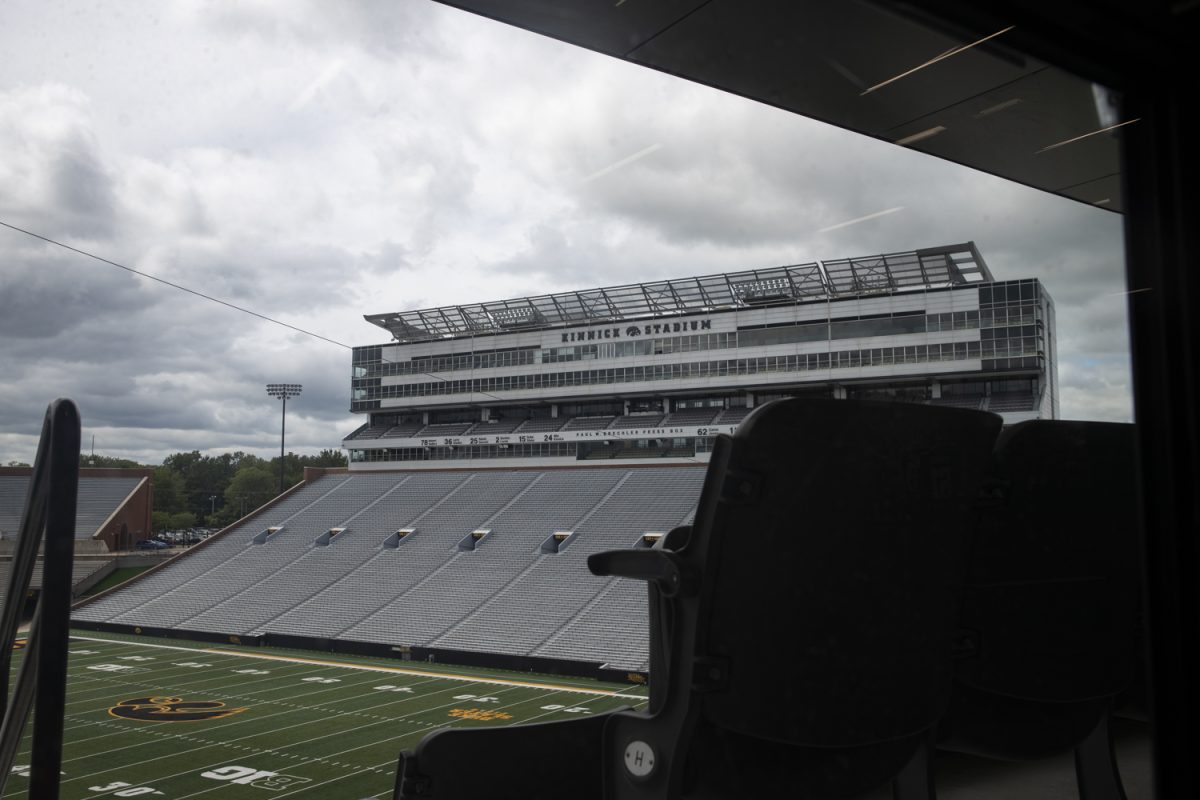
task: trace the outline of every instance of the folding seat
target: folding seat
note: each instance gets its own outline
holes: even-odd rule
[[[693,527],[673,529],[655,548],[598,553],[588,559],[593,573],[643,579],[650,585],[651,698],[646,712],[621,711],[584,720],[499,729],[445,730],[428,736],[398,764],[396,798],[661,798],[854,797],[898,778],[898,792],[920,798],[928,789],[928,744],[950,696],[953,647],[975,502],[1001,418],[984,412],[914,405],[818,400],[784,400],[755,409],[733,437],[717,437]]]
[[[998,440],[991,482],[995,496],[982,515],[973,547],[963,605],[959,650],[951,705],[939,729],[939,748],[1010,760],[1037,759],[1074,749],[1081,798],[1111,800],[1124,797],[1109,735],[1108,717],[1115,699],[1133,683],[1138,659],[1138,620],[1140,588],[1140,553],[1136,522],[1134,426],[1091,422],[1031,421],[1007,428]]]

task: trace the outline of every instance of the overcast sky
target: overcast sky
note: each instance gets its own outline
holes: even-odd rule
[[[62,2],[5,0],[0,5],[0,220],[353,346],[387,341],[365,314],[975,241],[997,278],[1041,278],[1057,304],[1063,416],[1128,421],[1131,404],[1119,217],[422,0],[342,2]],[[265,395],[265,382],[302,382],[305,393],[288,407],[288,448],[304,453],[335,446],[361,421],[349,414],[350,352],[0,227],[0,462],[31,461],[45,404],[56,395],[74,398],[82,408],[85,449],[155,464],[175,451],[277,453],[280,405]],[[822,229],[889,209],[901,209],[858,224]]]

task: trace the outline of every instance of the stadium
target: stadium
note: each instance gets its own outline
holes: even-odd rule
[[[1000,146],[963,136],[956,116],[983,120],[1016,104],[967,108],[990,100],[963,84],[902,116],[861,116],[840,97],[798,98],[767,84],[780,68],[742,71],[740,63],[688,64],[689,44],[741,33],[726,5],[658,12],[621,31],[515,4],[495,13],[515,24],[884,138],[1127,214],[1139,425],[1057,423],[1059,399],[1053,302],[1038,279],[996,281],[972,244],[367,316],[392,340],[353,350],[351,408],[364,422],[343,439],[350,467],[307,471],[303,482],[206,541],[121,586],[77,602],[68,619],[46,600],[68,598],[61,544],[47,534],[43,612],[57,621],[3,655],[21,666],[8,716],[23,719],[32,701],[28,674],[39,672],[35,735],[3,726],[11,787],[59,784],[73,796],[346,796],[432,797],[456,779],[476,789],[457,796],[565,796],[525,789],[572,771],[570,749],[585,737],[606,776],[575,796],[657,796],[693,728],[681,726],[658,740],[636,726],[684,712],[707,738],[686,755],[714,796],[747,796],[738,776],[774,786],[825,788],[817,762],[830,753],[843,774],[908,797],[933,796],[932,748],[1022,762],[1073,754],[1080,796],[1124,798],[1113,741],[1140,775],[1151,761],[1146,725],[1122,726],[1115,711],[1144,723],[1150,705],[1156,792],[1190,797],[1190,695],[1194,607],[1186,602],[1195,564],[1185,519],[1195,455],[1176,433],[1194,428],[1194,362],[1186,357],[1192,314],[1167,312],[1196,294],[1185,276],[1191,231],[1185,168],[1175,173],[1178,87],[1172,78],[1151,94],[1141,82],[1159,59],[1137,66],[1125,41],[1120,15],[1070,41],[1048,17],[1028,13],[1017,27],[987,11],[959,13],[1000,33],[938,56],[930,65],[1018,27],[1021,46],[1127,90],[1128,108],[1147,118],[1120,150],[1090,133],[1036,149],[1044,120],[1026,110]],[[922,558],[931,571],[907,586],[925,600],[968,573],[961,629],[922,628],[921,604],[873,605],[874,618],[829,623],[834,649],[780,631],[769,588],[789,591],[790,548],[838,548],[839,536],[777,537],[772,547],[709,549],[718,504],[757,511],[763,484],[737,462],[756,428],[767,463],[788,468],[812,444],[850,479],[771,496],[788,514],[747,530],[791,531],[810,503],[825,531],[854,516],[853,534],[904,533],[848,554],[827,577],[822,559],[803,560],[803,587],[842,583],[829,596],[845,600],[890,571],[905,579]],[[1099,90],[987,46],[970,51],[1021,75],[963,68],[962,77],[991,88],[1045,80],[1027,108],[1046,109],[1060,96],[1100,103]],[[105,488],[105,509],[80,509],[75,552],[127,543],[150,500]],[[1010,797],[1047,775],[939,753],[938,787]],[[938,676],[953,699],[915,729],[896,723]],[[887,420],[924,420],[916,447],[927,459],[885,461],[871,443],[916,437]],[[743,602],[712,624],[696,610],[719,590],[697,581],[696,562]],[[948,509],[969,496],[976,517],[871,516],[880,507]],[[956,637],[934,676],[905,660],[925,641],[947,642]],[[950,11],[934,3],[926,14],[878,23],[896,39]],[[975,470],[936,448],[974,427]],[[66,744],[59,770],[38,737],[62,719]],[[30,576],[13,568],[5,626]],[[746,647],[687,650],[715,631]],[[1085,139],[1105,145],[1076,160],[1060,147]],[[784,629],[812,634],[831,605]],[[35,466],[27,497],[54,497]],[[968,559],[957,549],[969,524],[981,543]],[[66,706],[41,703],[54,683],[67,685]],[[12,558],[33,570],[37,542]],[[836,427],[862,410],[861,430]],[[904,561],[905,544],[923,545],[920,556]],[[762,57],[792,60],[794,47]]]
[[[178,559],[76,609],[75,622],[101,631],[154,633],[356,653],[644,682],[648,665],[644,589],[634,581],[589,575],[586,556],[606,550],[651,545],[668,530],[692,521],[715,435],[732,432],[754,406],[786,396],[868,399],[990,410],[1011,422],[1056,416],[1053,302],[1037,280],[995,281],[973,243],[920,250],[670,281],[366,317],[394,335],[393,343],[358,348],[353,352],[352,407],[369,419],[342,442],[351,454],[349,471],[320,474]]]
[[[481,723],[579,717],[625,704],[641,707],[650,673],[645,587],[638,581],[590,574],[588,556],[624,548],[653,548],[668,531],[693,520],[716,434],[734,433],[753,408],[784,396],[859,399],[993,411],[1012,423],[1056,416],[1054,302],[1037,280],[996,281],[973,243],[906,252],[367,317],[393,335],[390,343],[354,349],[351,404],[366,421],[344,439],[350,468],[307,470],[305,481],[208,540],[115,588],[78,602],[72,613],[78,669],[105,681],[138,681],[158,664],[177,673],[204,669],[204,680],[166,683],[211,691],[213,663],[274,692],[275,665],[303,672],[300,688],[348,684],[365,670],[375,693],[394,691],[407,701],[417,681],[448,682],[449,709],[431,700],[433,716],[450,712]],[[317,773],[276,771],[287,781],[342,780],[378,789],[389,747],[415,744],[414,734],[356,745],[370,753],[341,779],[316,759]],[[147,696],[135,710],[113,705],[109,716],[178,713]],[[500,691],[553,691],[552,702],[508,704]],[[260,697],[250,690],[219,694],[228,706]],[[244,725],[246,719],[220,711],[221,725]],[[143,773],[131,763],[121,775]]]

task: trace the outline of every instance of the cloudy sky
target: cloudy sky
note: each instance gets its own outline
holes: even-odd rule
[[[1057,302],[1063,416],[1127,421],[1131,414],[1119,217],[421,0],[343,2],[243,0],[81,3],[5,0],[0,7],[0,220],[352,346],[387,340],[362,314],[975,241],[997,278],[1040,277]],[[265,382],[302,382],[305,394],[288,405],[288,448],[304,453],[334,446],[359,423],[349,412],[350,352],[0,226],[0,463],[31,460],[45,404],[56,395],[75,398],[83,414],[85,448],[154,464],[176,450],[271,452],[278,447],[279,406],[264,393]],[[888,209],[900,209],[859,224],[823,229]]]

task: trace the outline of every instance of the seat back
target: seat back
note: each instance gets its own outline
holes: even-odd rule
[[[1133,425],[1035,420],[1008,428],[998,440],[994,470],[1002,498],[983,518],[976,535],[963,610],[963,629],[979,638],[974,655],[959,662],[956,679],[975,688],[1029,700],[1063,703],[1113,696],[1125,688],[1133,678],[1140,574],[1136,516]]]
[[[1000,420],[990,415],[917,405],[797,401],[778,404],[750,417],[721,468],[719,498],[708,517],[698,522],[708,539],[709,605],[700,646],[707,657],[728,660],[737,680],[703,698],[705,717],[723,727],[756,737],[819,747],[856,745],[898,738],[932,726],[944,706],[951,676],[950,646],[969,541],[968,519]],[[802,703],[780,702],[780,678]]]
[[[998,442],[992,471],[998,499],[981,518],[973,548],[962,612],[963,655],[956,664],[956,693],[940,735],[943,747],[1002,758],[1031,758],[1047,756],[1078,745],[1106,716],[1113,699],[1133,682],[1138,655],[1137,636],[1140,587],[1140,549],[1137,537],[1134,426],[1091,422],[1031,421],[1008,428]]]
[[[968,548],[972,508],[1001,421],[996,415],[950,408],[846,401],[785,400],[756,409],[733,436],[717,438],[695,522],[681,548],[663,552],[681,577],[654,581],[652,664],[667,664],[666,676],[653,672],[650,714],[619,714],[610,722],[607,797],[738,796],[738,792],[800,791],[834,795],[862,791],[893,777],[946,707],[952,674],[951,651]],[[638,776],[624,765],[638,751],[656,764],[652,774]]]

